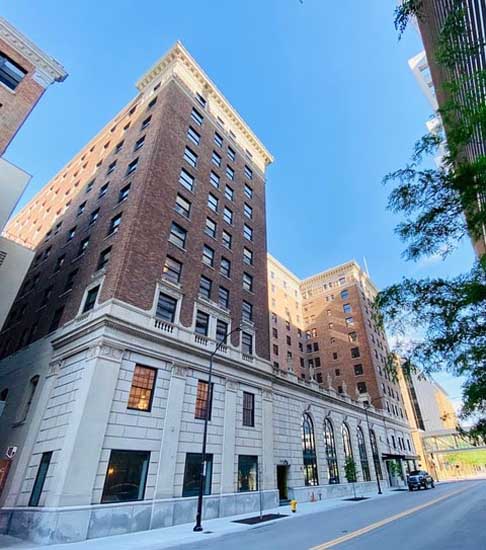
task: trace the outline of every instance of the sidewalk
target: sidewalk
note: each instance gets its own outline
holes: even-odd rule
[[[298,503],[297,513],[292,514],[289,506],[283,506],[268,510],[264,510],[264,514],[284,514],[286,517],[254,525],[248,525],[233,523],[235,520],[258,516],[258,512],[203,521],[204,533],[193,533],[193,524],[183,524],[165,528],[87,540],[82,542],[44,546],[5,535],[0,535],[0,548],[28,549],[75,550],[96,550],[102,547],[105,550],[157,550],[177,547],[181,545],[218,537],[226,534],[253,529],[276,522],[289,521],[293,518],[334,509],[360,505],[360,502],[351,502],[339,498],[322,501]],[[403,493],[390,489],[385,489],[382,495],[375,494],[367,495],[368,500],[396,497]]]

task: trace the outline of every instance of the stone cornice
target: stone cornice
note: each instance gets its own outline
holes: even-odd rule
[[[180,42],[178,41],[169,51],[169,52],[156,62],[139,80],[136,85],[140,92],[144,92],[148,86],[158,80],[166,78],[169,74],[182,76],[177,70],[177,66],[181,66],[185,68],[194,80],[198,82],[205,97],[217,104],[235,127],[238,130],[243,134],[246,139],[262,158],[266,166],[273,162],[273,157],[247,125],[239,114],[232,106]]]
[[[4,40],[6,43],[35,66],[36,70],[34,77],[35,80],[44,87],[46,87],[55,81],[60,82],[64,81],[67,76],[67,74],[62,65],[56,60],[44,52],[31,41],[21,33],[4,18],[0,16],[0,39]]]

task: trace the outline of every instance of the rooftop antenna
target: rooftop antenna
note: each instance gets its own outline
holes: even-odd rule
[[[369,273],[367,261],[365,256],[363,256],[363,261],[366,273],[369,278],[370,276],[370,274]]]

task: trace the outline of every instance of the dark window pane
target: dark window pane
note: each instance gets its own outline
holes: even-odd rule
[[[255,407],[254,394],[247,392],[243,392],[243,426],[254,427],[254,417]]]
[[[150,452],[146,451],[130,451],[112,450],[107,470],[101,503],[130,501],[143,500],[150,456]]]
[[[258,491],[258,456],[242,455],[238,455],[238,491],[241,492]]]
[[[176,299],[166,294],[160,293],[156,312],[156,316],[166,321],[173,323],[175,319],[175,315],[177,303]]]
[[[200,484],[201,462],[201,453],[186,453],[186,458],[184,474],[183,489],[182,496],[185,497],[196,496],[198,493]],[[212,474],[213,454],[206,454],[206,474],[204,492],[205,496],[211,494]]]
[[[42,453],[41,461],[39,466],[34,484],[29,502],[29,506],[38,506],[45,481],[52,456],[52,451]]]

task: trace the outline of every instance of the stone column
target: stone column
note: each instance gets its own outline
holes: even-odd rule
[[[186,380],[186,368],[175,364],[172,369],[172,374],[169,387],[159,458],[158,472],[154,499],[170,498],[174,496],[174,484],[178,446],[183,408]]]
[[[235,453],[236,431],[236,418],[237,402],[238,382],[231,380],[226,380],[225,401],[224,424],[222,454],[221,477],[220,494],[235,493]]]
[[[58,468],[46,500],[46,507],[90,504],[101,451],[117,382],[123,351],[104,344],[99,344],[89,350],[84,366],[82,376],[76,391],[76,399],[70,418],[63,445],[57,460]]]
[[[274,453],[273,430],[273,403],[272,392],[267,390],[263,390],[262,395],[262,440],[263,444],[262,457],[263,461],[262,476],[263,490],[270,490],[275,489],[275,474]]]

